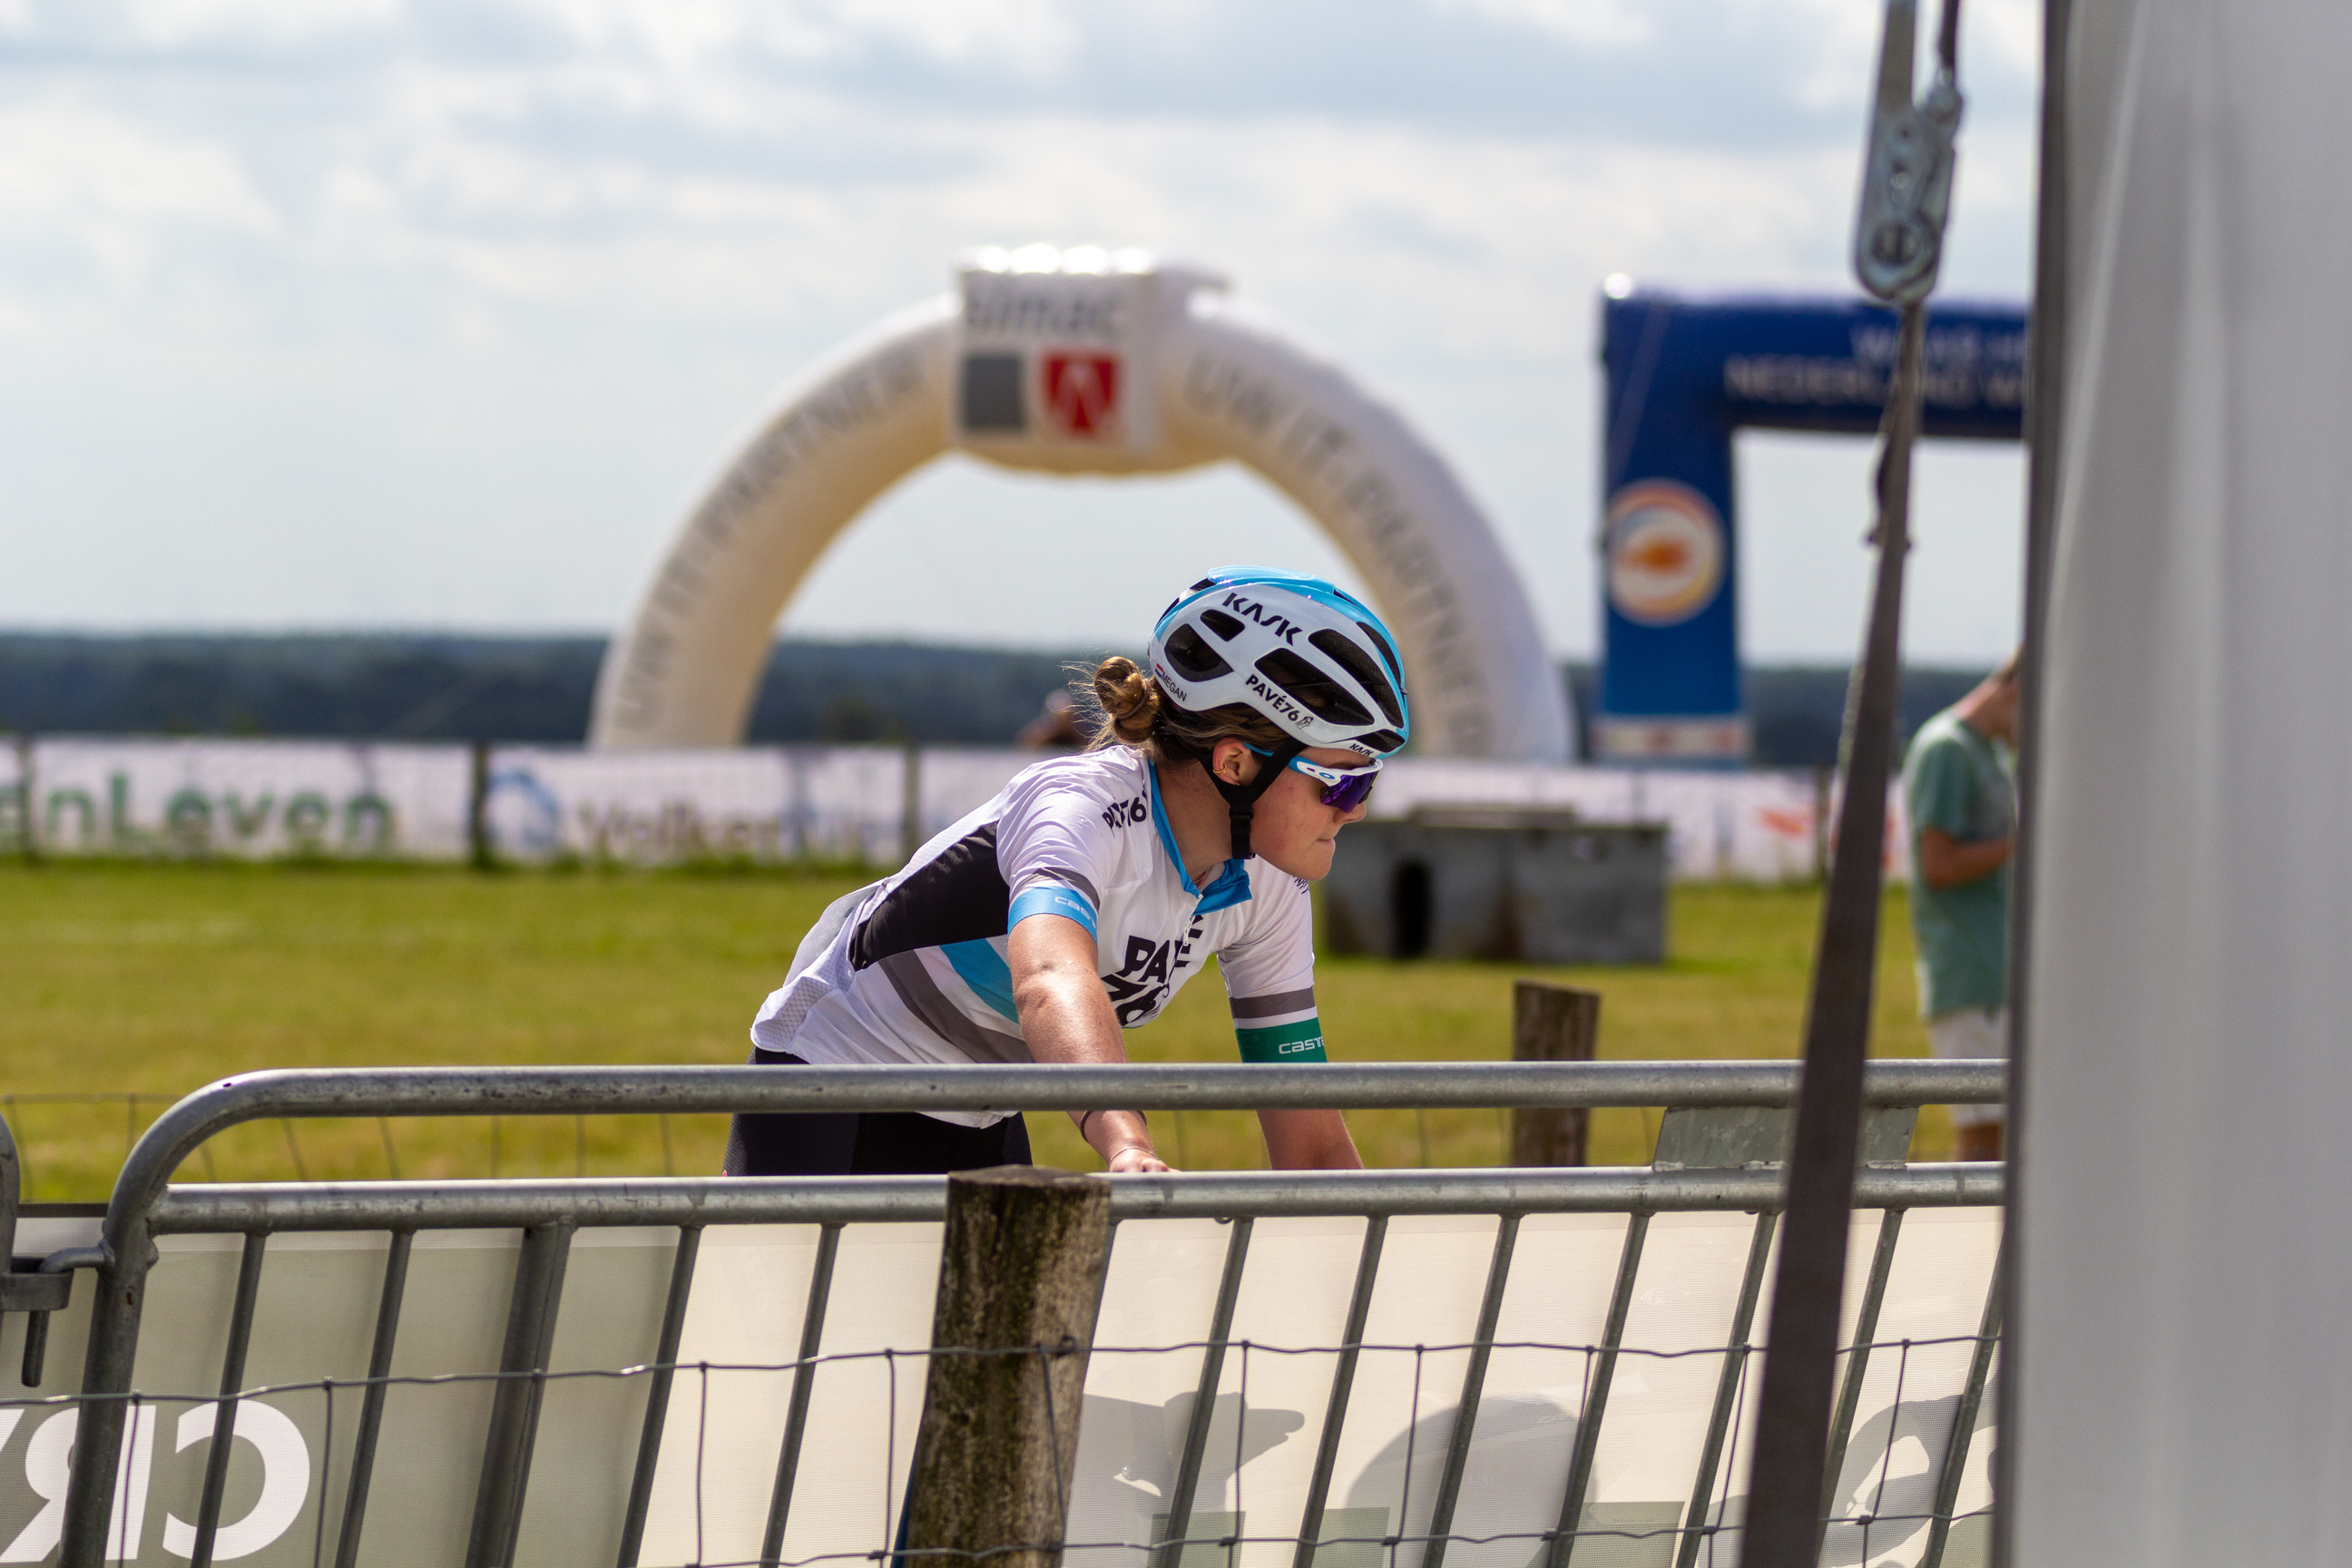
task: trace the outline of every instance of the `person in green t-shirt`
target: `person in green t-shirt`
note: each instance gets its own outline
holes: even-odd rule
[[[2017,806],[2006,749],[2013,744],[2019,697],[2018,658],[2014,655],[1958,702],[1929,719],[1914,736],[1902,773],[1914,869],[1910,907],[1917,955],[1921,1004],[1934,1055],[1949,1059],[2007,1056],[2009,909]],[[1998,1107],[1954,1106],[1958,1159],[1995,1160],[2001,1157],[2005,1120]]]

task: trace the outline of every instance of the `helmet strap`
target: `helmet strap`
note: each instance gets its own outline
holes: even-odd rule
[[[1194,760],[1227,803],[1232,834],[1232,858],[1245,861],[1253,855],[1251,845],[1255,806],[1259,798],[1278,780],[1292,760],[1307,750],[1305,742],[1286,734],[1266,752],[1251,752],[1261,759],[1256,777],[1244,784],[1227,783],[1214,773],[1213,751],[1202,752],[1162,728],[1158,738],[1178,752]]]

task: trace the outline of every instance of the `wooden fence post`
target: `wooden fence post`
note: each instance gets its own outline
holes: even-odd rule
[[[491,768],[491,748],[489,741],[477,738],[469,747],[469,789],[467,824],[468,863],[475,871],[493,868],[495,858],[491,842],[488,809]]]
[[[950,1175],[932,1343],[934,1349],[1014,1352],[933,1354],[908,1493],[902,1550],[992,1553],[969,1568],[1058,1568],[1075,1471],[1083,1386],[1102,1280],[1108,1230],[1108,1186],[1098,1179],[1024,1165]],[[963,1568],[948,1559],[924,1568]]]
[[[1517,1061],[1590,1061],[1594,1059],[1601,998],[1598,993],[1524,980],[1514,983],[1513,1059]],[[1581,1166],[1587,1163],[1589,1111],[1581,1108],[1515,1109],[1512,1113],[1508,1163],[1513,1166]]]

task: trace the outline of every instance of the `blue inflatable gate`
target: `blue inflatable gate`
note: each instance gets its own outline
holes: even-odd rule
[[[1738,636],[1733,436],[1741,426],[1868,435],[1878,427],[1895,355],[1895,312],[1848,300],[1757,297],[1694,298],[1612,289],[1603,306],[1603,350],[1607,381],[1601,579],[1605,616],[1604,658],[1591,745],[1598,761],[1732,766],[1746,763],[1749,748]],[[1923,428],[1927,437],[2020,440],[2026,363],[2026,313],[2012,305],[1938,305],[1928,313]]]

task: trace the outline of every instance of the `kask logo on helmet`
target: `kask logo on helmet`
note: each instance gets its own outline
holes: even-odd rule
[[[1237,594],[1228,593],[1222,602],[1223,606],[1263,626],[1286,644],[1294,646],[1300,627],[1286,616],[1274,611],[1262,604]]]

